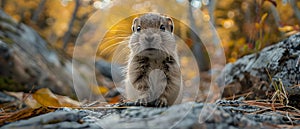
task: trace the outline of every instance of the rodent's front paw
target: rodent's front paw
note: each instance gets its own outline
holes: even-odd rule
[[[140,94],[140,98],[135,101],[135,105],[140,106],[147,106],[149,101],[150,95],[149,97],[149,93],[145,92]]]
[[[147,106],[148,103],[146,98],[140,98],[142,99],[138,99],[135,101],[135,105],[138,106]]]
[[[166,98],[164,97],[160,97],[162,98],[157,99],[155,103],[155,106],[158,107],[164,107],[168,106],[168,102]]]

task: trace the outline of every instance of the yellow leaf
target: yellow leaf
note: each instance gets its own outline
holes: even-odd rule
[[[100,94],[105,94],[110,90],[106,87],[102,86],[98,86],[98,90]]]
[[[293,26],[284,26],[282,27],[278,27],[279,31],[284,32],[288,32],[294,30]]]
[[[28,94],[28,95],[25,100],[26,101],[24,101],[26,105],[34,109],[40,108],[42,105],[35,100],[31,94]]]
[[[59,102],[57,97],[47,88],[44,88],[40,89],[33,94],[33,98],[40,104],[44,106],[50,106],[59,107],[61,106]]]
[[[229,60],[227,61],[231,62],[235,62],[236,60],[236,58],[229,58]]]
[[[101,94],[105,94],[109,91],[108,88],[107,88],[103,86],[100,86],[98,87]]]
[[[72,99],[66,96],[62,96],[58,95],[57,96],[61,106],[66,107],[79,107],[80,105],[80,103],[79,102]]]
[[[106,94],[109,90],[107,87],[103,86],[91,86],[92,92],[95,94]]]
[[[42,88],[37,91],[32,95],[35,100],[40,104],[44,106],[48,106],[61,107],[79,107],[80,105],[81,104],[77,101],[73,100],[66,96],[62,96],[53,94],[48,88]]]

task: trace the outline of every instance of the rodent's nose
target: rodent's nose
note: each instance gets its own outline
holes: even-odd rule
[[[149,42],[152,42],[154,39],[154,37],[150,36],[152,37],[145,37],[145,40]]]

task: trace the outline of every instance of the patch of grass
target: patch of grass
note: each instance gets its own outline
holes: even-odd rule
[[[289,99],[288,99],[286,91],[281,79],[279,77],[278,81],[272,79],[272,78],[268,70],[266,69],[267,74],[271,83],[272,83],[272,85],[275,90],[275,92],[273,94],[271,99],[274,104],[275,101],[279,101],[281,104],[288,105],[289,101]]]
[[[7,23],[11,25],[16,26],[17,25],[16,22],[9,18],[0,17],[0,21],[3,22]]]
[[[3,37],[0,36],[0,41],[1,39],[4,43],[11,44],[15,43],[11,38]]]
[[[3,90],[10,91],[22,91],[24,90],[24,86],[23,86],[19,83],[14,80],[7,77],[0,76],[0,88],[3,92]]]

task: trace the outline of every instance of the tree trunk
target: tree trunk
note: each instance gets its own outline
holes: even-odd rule
[[[67,46],[70,38],[74,22],[76,18],[77,13],[80,5],[80,1],[79,0],[75,0],[75,5],[73,13],[69,24],[68,29],[63,38],[63,49],[66,49]]]
[[[297,2],[294,0],[288,0],[290,1],[290,5],[291,5],[295,15],[297,17],[298,21],[300,21],[300,11],[297,5]],[[300,24],[300,23],[299,23],[299,24]]]
[[[0,6],[3,10],[4,9],[6,2],[6,0],[1,0],[1,6]]]
[[[206,71],[210,69],[210,61],[209,61],[207,52],[201,40],[198,35],[199,35],[195,22],[195,21],[192,10],[192,6],[193,5],[189,4],[188,12],[189,16],[190,26],[190,33],[193,46],[192,47],[192,51],[195,56],[200,71]],[[191,2],[191,0],[188,1]]]
[[[36,23],[39,17],[45,6],[46,2],[46,0],[41,0],[41,1],[38,6],[38,7],[35,11],[32,17],[32,22],[35,23]]]

